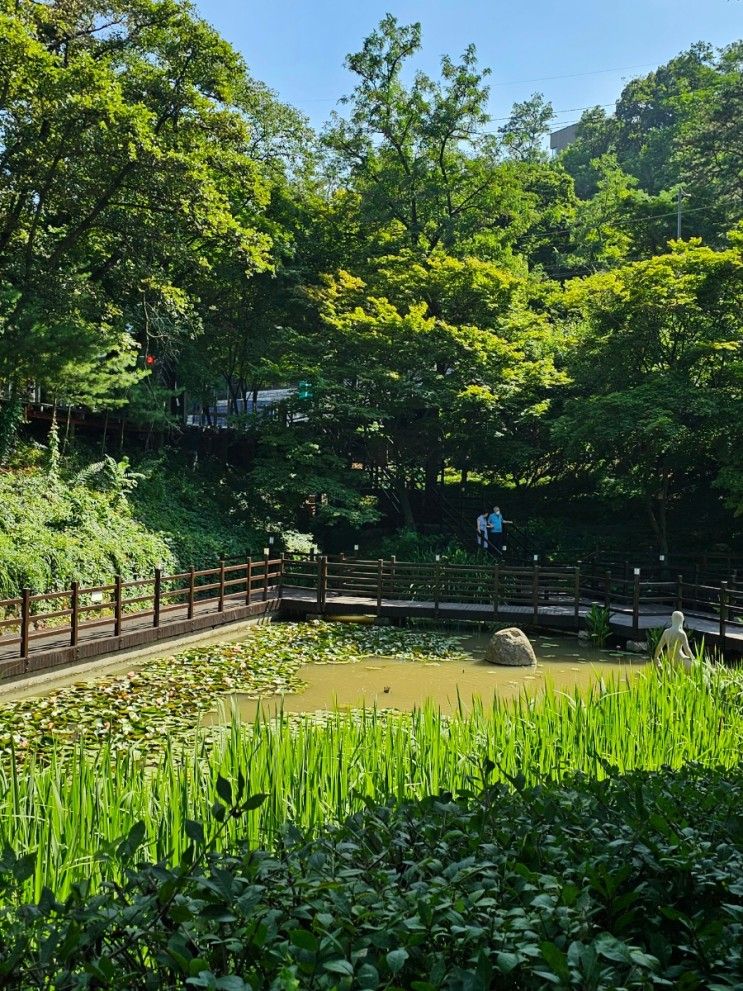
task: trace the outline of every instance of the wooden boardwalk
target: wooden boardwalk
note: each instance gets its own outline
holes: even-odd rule
[[[424,600],[382,599],[379,608],[375,599],[329,591],[320,611],[313,591],[299,589],[283,590],[281,597],[281,611],[285,616],[308,615],[378,615],[388,619],[419,618],[439,619],[443,621],[475,621],[500,624],[511,622],[528,626],[572,630],[583,628],[592,603],[580,603],[576,614],[574,603],[539,605],[536,616],[531,606],[502,603],[496,609],[492,603],[459,603]],[[719,640],[719,620],[695,615],[685,615],[685,626],[715,643]],[[640,607],[638,633],[669,624],[671,610],[646,607]],[[633,617],[618,606],[609,610],[609,618],[613,633],[631,640],[634,633]],[[743,625],[725,630],[726,649],[743,651]]]
[[[445,621],[473,621],[570,630],[585,629],[586,616],[593,604],[607,608],[612,631],[622,639],[639,640],[646,629],[667,625],[673,609],[682,608],[688,628],[704,636],[708,646],[743,655],[743,588],[723,581],[715,585],[643,581],[637,572],[631,580],[608,573],[598,576],[574,568],[508,567],[497,565],[461,566],[437,562],[415,563],[386,560],[370,561],[280,556],[229,564],[223,560],[214,568],[167,576],[156,570],[151,577],[125,581],[118,577],[109,585],[32,594],[26,589],[18,599],[0,601],[0,680],[117,653],[264,615],[290,618],[360,614],[398,621],[416,617]]]

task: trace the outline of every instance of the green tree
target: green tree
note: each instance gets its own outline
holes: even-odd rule
[[[335,155],[339,177],[359,193],[362,218],[369,232],[382,242],[382,251],[388,252],[407,247],[424,254],[441,247],[450,253],[459,239],[485,228],[508,228],[511,210],[503,188],[509,173],[498,173],[498,143],[493,136],[481,133],[488,122],[486,71],[478,68],[474,46],[468,47],[458,63],[447,57],[442,58],[440,81],[418,72],[409,86],[402,81],[407,62],[421,48],[420,24],[403,26],[389,14],[365,41],[361,51],[348,56],[346,64],[359,80],[352,94],[344,99],[350,110],[347,117],[335,116],[323,139]]]
[[[685,193],[685,206],[691,211],[684,220],[685,229],[703,232],[712,243],[721,242],[723,233],[743,218],[743,42],[738,42],[723,51],[718,62],[716,76],[704,87],[685,94],[680,104],[683,111],[683,118],[676,135],[674,162]]]
[[[663,252],[676,231],[676,196],[669,192],[653,196],[638,188],[638,181],[620,167],[614,154],[607,154],[592,163],[599,177],[595,194],[590,199],[578,201],[570,234],[570,245],[565,257],[566,266],[579,273],[588,273]]]
[[[725,451],[740,448],[743,408],[741,380],[743,261],[739,245],[717,252],[695,241],[674,243],[669,253],[567,284],[564,300],[575,326],[569,370],[574,380],[573,393],[554,426],[554,439],[570,473],[593,477],[604,493],[623,497],[631,505],[644,507],[656,535],[659,551],[668,552],[667,510],[704,469],[713,474],[719,473]]]
[[[525,276],[473,258],[456,259],[439,252],[420,260],[412,253],[384,258],[368,282],[342,271],[313,293],[323,327],[315,339],[314,397],[297,406],[306,418],[306,428],[316,438],[325,437],[331,449],[347,453],[348,462],[378,463],[389,468],[409,523],[414,522],[406,494],[411,487],[433,483],[443,463],[484,465],[498,462],[497,439],[514,435],[520,416],[548,410],[545,394],[562,379],[553,366],[551,329],[545,313],[533,309]]]
[[[534,93],[528,100],[514,103],[510,117],[504,125],[499,128],[499,134],[503,145],[509,156],[519,161],[546,161],[548,157],[545,140],[549,133],[551,123],[556,116],[551,102],[547,101],[541,93]]]
[[[0,259],[0,378],[12,392],[32,378],[61,399],[100,405],[123,402],[125,392],[144,372],[135,366],[137,353],[157,322],[160,339],[178,331],[194,304],[182,288],[208,261],[213,245],[231,251],[248,273],[265,267],[271,241],[255,222],[266,203],[266,185],[249,153],[251,136],[236,100],[245,86],[245,68],[233,50],[185,4],[170,0],[91,0],[53,5],[9,0],[0,5]]]

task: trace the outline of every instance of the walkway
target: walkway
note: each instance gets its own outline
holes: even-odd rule
[[[497,609],[490,603],[437,603],[433,600],[382,599],[379,610],[375,599],[329,592],[320,611],[314,592],[292,589],[283,591],[281,597],[281,613],[288,616],[300,614],[315,615],[321,611],[323,615],[379,615],[388,619],[417,618],[504,623],[511,621],[529,626],[540,626],[574,630],[584,628],[585,618],[591,607],[588,603],[579,603],[577,618],[574,603],[540,605],[536,614],[530,606],[501,603]],[[712,644],[719,639],[719,620],[686,614],[685,627],[706,636]],[[668,625],[671,610],[640,607],[638,632]],[[616,607],[609,612],[612,631],[617,635],[631,639],[634,631],[632,615]],[[743,626],[725,628],[726,649],[743,651]]]
[[[612,631],[621,638],[636,640],[649,628],[667,625],[672,610],[682,607],[689,629],[704,635],[707,645],[743,655],[743,588],[672,582],[642,581],[638,574],[629,580],[619,576],[582,574],[579,568],[506,567],[488,564],[469,566],[432,562],[372,561],[282,556],[227,564],[224,560],[215,568],[166,576],[156,569],[152,577],[128,581],[115,577],[113,584],[33,595],[26,589],[19,599],[0,601],[0,667],[1,680],[163,641],[264,615],[293,617],[365,614],[398,621],[416,617],[444,620],[469,620],[574,630],[584,629],[586,616],[593,604],[608,609]]]

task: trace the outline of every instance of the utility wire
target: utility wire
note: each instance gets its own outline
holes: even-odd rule
[[[604,222],[616,226],[628,226],[632,227],[637,225],[671,217],[677,218],[677,209],[666,213],[644,216],[637,214],[626,217],[619,218],[615,220],[610,218]],[[572,233],[575,229],[575,224],[569,227],[559,228],[546,228],[539,234],[550,235],[555,235],[565,233]],[[684,210],[684,216],[690,213],[705,212],[711,212],[712,208],[709,206],[701,206],[699,207],[694,207]],[[590,230],[598,230],[602,224],[600,223],[586,229]]]
[[[664,63],[659,61],[620,67],[607,68],[583,72],[516,80],[492,82],[488,83],[491,88],[512,85],[523,85],[535,82],[552,81],[563,79],[575,78],[650,67],[658,67]],[[302,102],[337,102],[341,98],[319,97],[305,97]]]

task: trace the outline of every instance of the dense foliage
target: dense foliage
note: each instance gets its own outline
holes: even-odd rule
[[[221,555],[243,557],[261,553],[266,537],[264,523],[239,502],[234,490],[225,484],[225,466],[205,457],[198,465],[174,452],[141,456],[132,464],[126,456],[103,455],[80,445],[65,457],[59,457],[55,430],[48,448],[25,446],[17,451],[9,470],[0,472],[0,599],[16,597],[25,586],[35,593],[70,588],[72,580],[90,586],[109,584],[116,573],[126,578],[147,576],[159,565],[169,574],[190,566],[212,567]]]
[[[222,396],[241,440],[239,473],[226,468],[224,482],[257,519],[295,528],[309,496],[318,496],[316,524],[356,528],[375,521],[385,509],[370,496],[370,469],[379,468],[407,526],[421,524],[412,492],[433,487],[445,468],[514,487],[560,486],[571,495],[598,494],[645,516],[662,553],[674,539],[667,522],[681,499],[724,498],[732,510],[741,508],[741,250],[741,42],[718,51],[700,44],[625,87],[611,116],[598,108],[584,113],[574,143],[552,160],[543,149],[554,112],[541,93],[516,103],[506,123],[495,130],[488,113],[488,73],[471,45],[459,58],[444,56],[437,76],[414,72],[422,30],[388,15],[345,62],[354,84],[320,136],[251,75],[236,52],[182,0],[87,0],[41,4],[25,0],[0,8],[0,299],[0,460],[7,460],[32,380],[50,401],[121,409],[156,433],[177,429],[185,401],[211,415],[216,395]],[[268,385],[293,389],[269,418],[246,412],[246,403]]]
[[[743,977],[743,819],[743,779],[740,768],[725,772],[689,767],[680,772],[611,774],[601,782],[580,776],[528,789],[516,778],[515,789],[493,784],[480,794],[441,794],[389,806],[370,804],[339,826],[311,839],[289,828],[273,854],[238,843],[222,854],[206,845],[202,825],[190,823],[191,843],[179,868],[145,862],[138,853],[144,831],[136,824],[109,856],[122,867],[122,879],[91,896],[83,882],[62,902],[46,891],[36,906],[19,904],[18,887],[33,868],[33,856],[17,859],[7,851],[0,865],[5,910],[0,921],[3,985],[21,991],[43,987],[133,989],[194,987],[242,991],[265,989],[411,988],[415,991],[570,988],[604,991],[666,987],[720,991],[739,987]],[[214,813],[218,821],[243,816],[264,798],[246,790],[244,779],[217,778]]]
[[[131,578],[149,574],[159,563],[171,573],[175,565],[174,555],[162,535],[149,530],[134,518],[128,500],[114,490],[101,491],[82,481],[54,481],[45,470],[29,467],[21,471],[0,474],[0,599],[16,597],[24,586],[36,593],[70,588],[74,580],[90,585],[108,584],[116,573]]]

